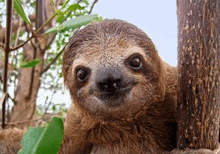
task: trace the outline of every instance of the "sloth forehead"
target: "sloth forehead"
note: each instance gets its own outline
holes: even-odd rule
[[[137,46],[130,46],[126,48],[114,48],[106,49],[94,47],[90,47],[89,50],[84,49],[86,50],[84,52],[80,52],[80,54],[78,54],[73,62],[73,68],[80,65],[88,67],[94,64],[106,63],[115,63],[115,64],[123,62],[125,59],[134,54],[140,54],[145,60],[149,62],[151,61],[150,58],[141,47]],[[96,62],[98,61],[99,63]]]

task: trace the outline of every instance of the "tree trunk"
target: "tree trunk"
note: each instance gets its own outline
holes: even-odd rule
[[[178,93],[178,104],[177,104],[179,116],[178,125],[178,141],[177,145],[179,149],[184,149],[188,148],[193,149],[201,149],[201,148],[213,150],[218,146],[219,128],[219,111],[220,107],[219,90],[220,90],[219,81],[220,56],[219,49],[219,19],[220,21],[219,12],[220,11],[219,4],[219,0],[204,0],[200,1],[196,0],[178,0],[177,3],[178,25],[178,66],[179,70]]]
[[[32,119],[35,113],[36,101],[37,96],[40,85],[40,81],[41,73],[43,69],[44,55],[44,50],[54,35],[55,34],[46,35],[39,37],[35,40],[35,41],[27,43],[23,48],[23,55],[24,59],[31,60],[38,58],[41,62],[42,63],[38,65],[33,68],[20,68],[19,73],[18,83],[16,89],[15,96],[14,101],[15,99],[15,103],[13,107],[12,114],[10,120],[12,122],[22,122],[27,121]],[[52,8],[53,5],[50,0],[38,0],[37,2],[36,29],[37,29],[46,21],[47,17],[53,16],[52,15],[54,10]],[[30,125],[32,123],[28,122],[24,122],[16,126],[22,127],[26,125]],[[51,28],[52,24],[48,24],[47,28]],[[44,7],[44,6],[48,6],[49,7]]]

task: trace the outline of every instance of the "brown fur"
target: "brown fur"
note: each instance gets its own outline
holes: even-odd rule
[[[175,136],[176,130],[175,126],[176,118],[175,114],[177,73],[175,68],[169,65],[161,60],[153,43],[146,34],[136,27],[126,22],[119,20],[107,20],[100,23],[90,25],[76,33],[70,42],[63,56],[63,66],[64,80],[70,92],[73,102],[68,112],[64,127],[64,139],[59,154],[66,154],[94,153],[99,154],[144,154],[148,153],[155,154],[160,154],[166,150],[170,150],[176,145]],[[110,100],[110,105],[106,104],[108,101],[96,97],[103,92],[97,89],[96,82],[97,73],[98,74],[109,69],[115,70],[112,72],[121,73],[124,83],[132,89],[114,101]],[[0,131],[0,153],[16,153],[20,146],[20,142],[23,132],[19,130]],[[143,65],[140,70],[136,71],[129,68],[126,62],[132,54],[137,54],[141,55]],[[87,67],[92,71],[85,83],[80,83],[76,78],[76,73],[75,69],[80,66]]]
[[[20,144],[23,135],[25,131],[26,130],[22,130],[15,128],[11,129],[3,130],[0,130],[0,154],[16,154],[21,147],[21,142]]]
[[[63,61],[63,70],[65,83],[70,91],[73,102],[71,107],[68,112],[64,128],[64,141],[60,153],[86,153],[91,151],[94,153],[103,153],[107,154],[113,153],[117,154],[144,153],[161,153],[166,150],[172,150],[175,140],[172,135],[175,134],[175,126],[176,80],[176,68],[170,66],[161,60],[153,43],[146,34],[136,27],[126,22],[119,20],[107,20],[100,23],[92,24],[81,30],[72,38],[64,54]],[[123,98],[119,98],[114,102],[110,102],[110,106],[106,105],[106,101],[97,97],[102,91],[97,90],[96,81],[96,77],[99,73],[112,68],[121,73],[125,82],[132,83],[132,90]],[[127,67],[125,61],[133,54],[138,54],[142,55],[143,69],[137,72]],[[86,82],[82,84],[77,81],[75,69],[80,66],[87,67],[92,70]],[[118,103],[121,105],[112,106],[111,105]]]

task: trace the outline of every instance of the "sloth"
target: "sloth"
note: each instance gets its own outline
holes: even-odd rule
[[[166,151],[172,150],[176,145],[176,101],[177,79],[177,70],[159,58],[158,52],[154,44],[145,32],[133,25],[124,21],[113,19],[91,24],[75,33],[73,37],[69,42],[63,56],[63,68],[64,82],[69,90],[72,100],[71,108],[68,111],[66,120],[64,126],[64,138],[59,153],[76,154],[84,153],[107,154],[144,154],[148,153],[153,154],[160,154]]]
[[[63,56],[63,68],[64,82],[70,92],[72,103],[68,111],[64,126],[64,137],[58,154],[82,154],[86,153],[101,154],[160,154],[171,150],[176,147],[176,102],[177,80],[177,69],[162,61],[154,44],[148,36],[142,30],[131,24],[121,20],[106,20],[101,22],[91,24],[76,33],[68,44]],[[0,153],[16,153],[21,147],[20,141],[25,130],[10,129],[4,131],[0,129]]]

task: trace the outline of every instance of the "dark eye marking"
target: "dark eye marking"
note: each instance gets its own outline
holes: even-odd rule
[[[134,70],[140,70],[143,66],[143,58],[140,54],[136,53],[137,54],[133,54],[128,58],[126,59],[126,63],[128,66],[130,68]]]
[[[81,82],[85,82],[88,78],[89,75],[91,71],[90,69],[82,66],[80,66],[76,68],[76,76],[77,80]]]
[[[141,59],[139,57],[135,57],[131,59],[129,63],[130,66],[137,69],[137,68],[141,67],[142,63]]]

